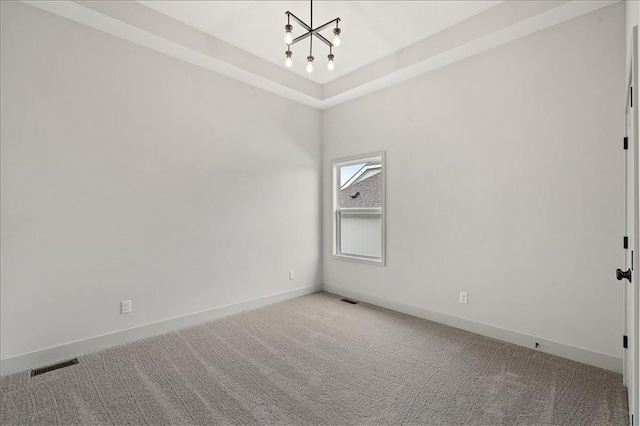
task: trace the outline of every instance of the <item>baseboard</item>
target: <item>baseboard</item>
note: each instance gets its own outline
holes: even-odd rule
[[[60,345],[0,360],[0,372],[2,376],[53,363],[110,347],[153,336],[169,332],[232,314],[289,299],[321,291],[321,285],[313,285],[240,302],[174,318],[102,335]]]
[[[407,304],[378,297],[330,285],[324,284],[323,291],[351,298],[374,305],[447,325],[489,337],[533,349],[536,342],[540,344],[537,350],[586,364],[621,373],[622,373],[622,359],[606,354],[522,333],[438,312]]]

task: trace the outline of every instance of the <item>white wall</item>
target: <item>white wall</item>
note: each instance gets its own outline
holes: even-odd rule
[[[2,196],[1,359],[171,318],[321,283],[320,250],[320,112],[23,4],[2,2],[1,163]],[[119,315],[119,302],[125,299],[133,300],[133,314]],[[288,270],[296,270],[295,281],[288,280]]]
[[[323,206],[324,240],[323,278],[326,289],[387,303],[415,307],[573,346],[619,359],[621,355],[622,313],[621,288],[613,273],[620,263],[623,226],[621,137],[623,131],[625,4],[619,3],[373,94],[323,112]],[[330,160],[383,150],[387,152],[387,267],[381,268],[331,257],[331,212]],[[468,305],[458,303],[458,291],[468,291]]]

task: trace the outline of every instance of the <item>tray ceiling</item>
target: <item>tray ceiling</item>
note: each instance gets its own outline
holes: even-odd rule
[[[334,50],[336,67],[331,73],[326,68],[327,46],[314,42],[315,69],[312,74],[305,73],[304,59],[308,53],[308,44],[304,41],[293,46],[294,66],[288,69],[284,64],[284,38],[285,12],[289,10],[303,20],[309,20],[309,1],[121,1],[52,1],[22,0],[28,4],[126,40],[318,109],[326,109],[431,71],[615,3],[620,0],[563,1],[314,1],[314,27],[340,16],[343,43]],[[294,37],[301,31],[294,29]]]
[[[325,84],[484,11],[498,5],[501,1],[314,1],[314,28],[337,17],[341,18],[342,44],[334,49],[336,68],[330,72],[326,66],[328,47],[314,40],[313,52],[316,59],[313,74],[305,71],[306,60],[309,50],[309,42],[305,40],[292,46],[294,65],[287,70],[320,84]],[[284,68],[286,46],[283,40],[286,21],[285,12],[290,11],[308,24],[310,15],[309,1],[138,1],[144,5],[192,27]],[[294,37],[305,32],[294,23]],[[321,33],[328,38],[332,34],[330,29]]]

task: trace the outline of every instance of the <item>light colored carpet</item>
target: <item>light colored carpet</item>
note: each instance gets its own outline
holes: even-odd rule
[[[627,425],[626,394],[618,374],[361,303],[350,305],[327,293],[316,293],[174,332],[80,357],[80,364],[31,378],[27,371],[0,379],[2,394],[1,424],[296,424],[342,424],[507,425]]]

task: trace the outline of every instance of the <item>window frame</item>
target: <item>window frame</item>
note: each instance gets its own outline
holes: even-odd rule
[[[333,224],[332,231],[332,258],[380,266],[386,266],[386,155],[384,151],[372,153],[336,159],[331,161],[332,176],[332,220]],[[341,208],[340,203],[341,186],[340,185],[340,168],[346,166],[362,163],[366,163],[371,161],[380,161],[381,167],[381,205],[380,209],[370,208]],[[340,241],[341,236],[340,231],[340,218],[341,214],[360,214],[358,213],[372,214],[380,214],[381,222],[381,250],[380,258],[361,255],[349,254],[340,252]]]

